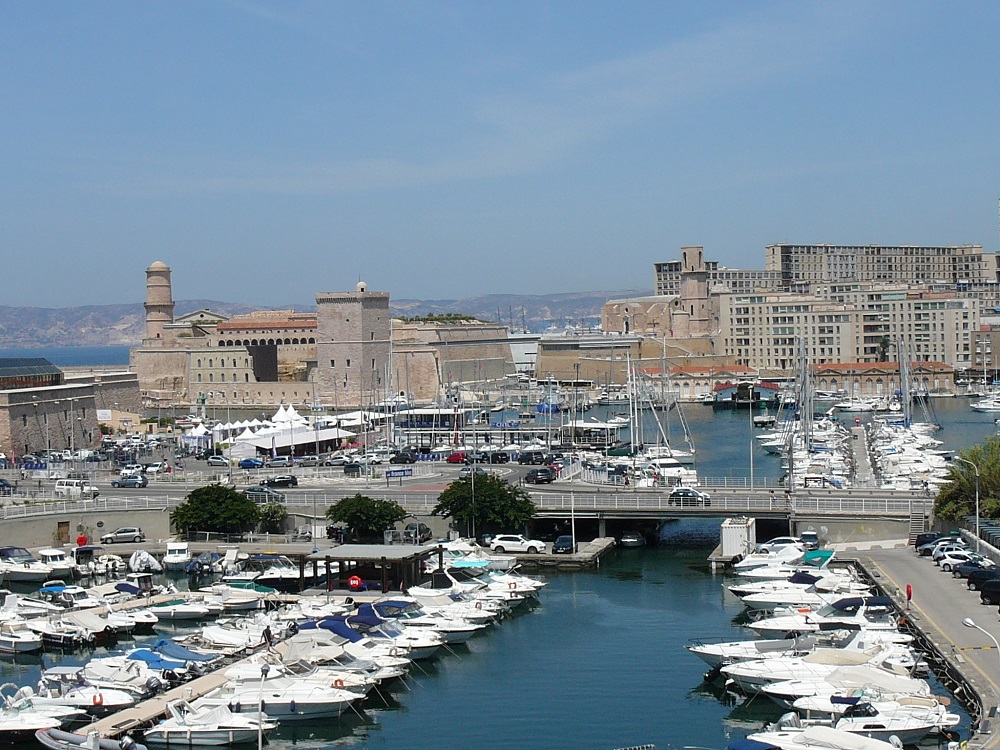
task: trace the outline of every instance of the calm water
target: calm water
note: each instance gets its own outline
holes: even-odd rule
[[[344,717],[338,722],[287,724],[272,737],[272,749],[351,747],[364,748],[535,748],[600,750],[653,742],[659,748],[720,748],[780,715],[780,710],[760,697],[748,703],[702,682],[705,665],[682,647],[692,638],[735,640],[750,637],[740,624],[741,604],[721,588],[725,577],[710,572],[704,560],[718,539],[718,522],[687,520],[666,525],[662,546],[613,552],[595,572],[549,573],[539,604],[427,664],[417,664],[408,685],[392,685],[382,700],[371,697],[363,715]],[[684,407],[699,454],[699,471],[708,476],[744,475],[749,470],[750,430],[745,413],[712,412],[710,406]],[[960,448],[992,434],[996,428],[991,416],[973,413],[964,399],[943,399],[933,404],[944,427],[938,434],[948,448]],[[9,656],[0,661],[0,683],[35,684],[40,667],[59,663],[59,658],[50,654],[16,663]],[[755,455],[755,471],[779,475],[776,459]]]
[[[86,366],[109,365],[127,365],[129,361],[129,346],[82,346],[80,347],[53,347],[0,349],[0,358],[35,358],[39,357],[47,359],[56,366]]]

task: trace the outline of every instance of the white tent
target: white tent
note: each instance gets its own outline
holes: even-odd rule
[[[284,405],[280,405],[278,409],[272,417],[271,421],[275,423],[283,423],[288,421],[289,417]]]
[[[236,441],[241,442],[248,441],[254,438],[255,434],[247,427],[242,433],[235,438]]]
[[[301,420],[303,418],[295,409],[293,405],[289,405],[287,408],[286,413],[289,421]]]

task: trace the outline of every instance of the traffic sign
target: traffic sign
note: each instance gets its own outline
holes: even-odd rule
[[[413,476],[413,469],[396,469],[394,470],[388,470],[386,473],[386,477],[391,478]]]

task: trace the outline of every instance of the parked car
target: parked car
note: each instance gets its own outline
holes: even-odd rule
[[[575,545],[572,535],[561,535],[556,538],[552,545],[551,550],[553,554],[571,554],[575,552]]]
[[[238,465],[240,469],[247,469],[245,470],[262,468],[264,465],[262,461],[256,458],[246,458],[239,461]]]
[[[290,468],[295,465],[292,456],[276,456],[267,461],[266,466],[270,468]]]
[[[954,578],[967,579],[973,572],[983,570],[989,570],[996,567],[992,561],[986,558],[979,559],[973,558],[967,562],[956,565],[952,569],[952,574]]]
[[[357,477],[364,473],[365,467],[359,462],[353,461],[343,465],[343,471],[345,476],[350,476]]]
[[[143,474],[144,468],[141,464],[127,464],[121,468],[119,472],[119,476],[124,478],[125,477]]]
[[[524,552],[530,554],[544,553],[545,549],[545,543],[537,540],[528,539],[521,535],[500,534],[494,536],[490,544],[491,550],[498,553],[511,552]]]
[[[478,477],[486,476],[488,472],[480,467],[468,465],[470,466],[465,466],[459,471],[458,475],[460,479],[465,479],[470,478],[474,475]]]
[[[433,535],[431,529],[424,523],[415,523],[411,522],[405,526],[403,533],[403,539],[411,543],[422,544],[430,540]]]
[[[243,494],[257,503],[282,503],[285,499],[285,495],[267,486],[252,486],[244,490]]]
[[[984,604],[993,605],[1000,604],[1000,578],[993,578],[982,583],[979,588],[981,602]]]
[[[468,463],[468,454],[464,451],[453,451],[447,455],[445,459],[447,463]]]
[[[499,464],[508,463],[510,460],[510,454],[505,451],[494,451],[489,454],[489,462],[493,464]]]
[[[818,532],[811,530],[807,530],[800,533],[799,541],[805,546],[807,550],[817,550],[821,546]]]
[[[702,492],[690,487],[674,487],[668,495],[668,505],[691,505],[695,506],[700,505],[709,506],[711,502],[710,496],[706,493]]]
[[[389,464],[412,464],[416,462],[416,457],[413,453],[406,451],[400,451],[393,455],[389,460]]]
[[[0,496],[9,496],[13,495],[14,490],[14,486],[10,482],[5,479],[0,479]]]
[[[530,450],[521,453],[518,458],[518,463],[522,465],[543,465],[545,462],[545,455],[544,451]]]
[[[268,477],[260,481],[260,486],[271,487],[296,487],[298,483],[297,478],[293,475],[276,475],[271,477]]]
[[[119,478],[111,482],[112,487],[119,488],[145,488],[148,484],[148,480],[144,475],[138,475]]]
[[[946,555],[953,553],[965,553],[970,551],[968,546],[963,542],[954,542],[946,544],[941,544],[935,547],[930,556],[936,563]]]
[[[935,532],[923,532],[916,535],[913,542],[914,550],[916,550],[923,545],[927,544],[940,538],[941,536],[939,532]]]
[[[771,539],[766,542],[758,544],[756,548],[756,552],[773,552],[779,549],[792,545],[796,545],[802,547],[802,543],[798,537],[786,536],[779,536]]]
[[[297,457],[293,460],[297,466],[308,467],[314,467],[319,465],[319,458],[315,455],[306,455],[301,457]]]
[[[156,475],[167,472],[169,468],[169,463],[165,461],[162,461],[147,465],[144,468],[144,473],[148,475]]]
[[[295,529],[289,537],[289,542],[308,542],[312,541],[312,532],[309,526],[303,526]]]
[[[339,455],[328,456],[323,462],[323,466],[342,466],[351,462],[351,457],[344,454],[337,454]]]
[[[966,584],[968,589],[974,591],[979,590],[983,584],[987,581],[995,579],[1000,579],[1000,567],[993,567],[970,572],[966,578]]]
[[[207,457],[207,464],[210,466],[225,467],[229,467],[229,461],[224,456],[216,455],[211,455]]]
[[[922,556],[926,556],[931,555],[936,548],[948,544],[952,544],[956,542],[956,540],[961,541],[960,538],[953,535],[938,536],[938,537],[931,541],[917,547],[917,552]]]
[[[973,557],[974,553],[964,550],[959,551],[950,551],[945,553],[934,562],[945,572],[950,572],[958,565],[969,562]]]
[[[137,526],[132,526],[128,527],[121,527],[112,532],[102,535],[100,539],[101,544],[110,544],[118,542],[127,542],[140,543],[145,541],[145,535],[141,528]]]
[[[556,471],[549,467],[541,467],[529,471],[525,477],[525,483],[541,484],[542,483],[550,483],[554,481],[556,477]]]

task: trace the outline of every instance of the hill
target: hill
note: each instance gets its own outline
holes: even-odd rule
[[[0,348],[137,345],[144,334],[144,311],[142,303],[132,303],[60,308],[44,308],[0,306]],[[567,325],[596,327],[599,323],[601,306],[610,298],[650,294],[641,290],[621,290],[535,295],[496,294],[459,299],[428,300],[406,299],[391,300],[392,314],[415,317],[432,314],[457,313],[472,315],[480,319],[507,323],[518,329],[541,331],[551,326],[563,327]],[[206,308],[231,316],[265,308],[245,304],[208,300],[182,300],[175,303],[175,316]],[[287,309],[302,311],[316,310],[314,305],[287,305]]]

